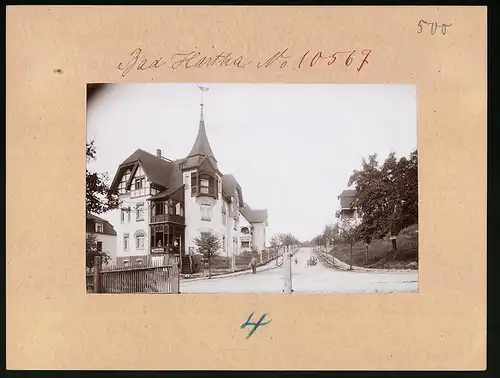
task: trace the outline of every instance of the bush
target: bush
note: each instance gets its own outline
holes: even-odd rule
[[[418,234],[418,224],[414,224],[414,225],[409,226],[405,228],[400,231],[400,235],[413,235]]]

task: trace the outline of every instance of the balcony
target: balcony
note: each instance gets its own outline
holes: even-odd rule
[[[169,222],[171,222],[185,225],[185,218],[179,215],[169,214],[159,214],[157,215],[152,215],[150,219],[150,224]]]
[[[205,196],[217,198],[217,192],[216,188],[212,187],[202,186],[197,186],[195,185],[191,187],[191,190],[192,196],[198,197],[199,196]]]

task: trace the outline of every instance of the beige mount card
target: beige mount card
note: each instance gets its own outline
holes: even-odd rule
[[[486,7],[116,7],[10,6],[7,13],[7,369],[340,369],[453,369],[482,370],[486,362]],[[90,295],[85,292],[84,257],[86,90],[88,83],[137,83],[407,84],[416,86],[418,110],[419,188],[419,251],[418,292],[389,294],[163,295]],[[264,313],[272,321],[248,337],[249,329],[240,328],[252,312],[254,322]],[[176,54],[191,54],[188,59],[171,59]]]

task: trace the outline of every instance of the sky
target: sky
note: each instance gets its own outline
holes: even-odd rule
[[[87,140],[95,140],[97,160],[89,164],[88,169],[97,172],[107,172],[111,182],[120,163],[139,148],[155,154],[161,148],[163,156],[172,159],[184,158],[190,151],[197,135],[200,116],[200,85],[210,88],[203,93],[205,123],[209,141],[222,174],[233,174],[241,186],[244,200],[254,209],[266,208],[269,214],[267,236],[280,232],[289,232],[302,241],[309,240],[321,233],[325,225],[336,222],[335,213],[339,206],[338,195],[346,188],[352,171],[361,167],[362,159],[376,152],[381,163],[392,150],[399,157],[406,156],[417,147],[417,102],[416,87],[412,85],[282,84],[222,84],[216,83],[146,84],[108,84],[87,103]],[[119,221],[117,212],[100,215],[115,225]]]

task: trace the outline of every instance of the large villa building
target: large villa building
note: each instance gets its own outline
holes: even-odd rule
[[[117,263],[122,264],[141,262],[146,258],[160,259],[167,255],[179,256],[183,261],[197,252],[194,240],[202,232],[211,232],[219,236],[222,246],[221,256],[230,258],[241,253],[245,249],[255,248],[260,251],[265,247],[267,220],[267,210],[254,210],[245,203],[241,186],[232,174],[224,174],[219,170],[216,158],[208,141],[204,119],[202,101],[198,134],[191,150],[185,158],[174,160],[163,157],[160,148],[153,154],[140,149],[134,152],[119,165],[111,186],[112,191],[119,194],[122,204],[120,210],[121,220],[115,226],[118,235],[117,252]]]

